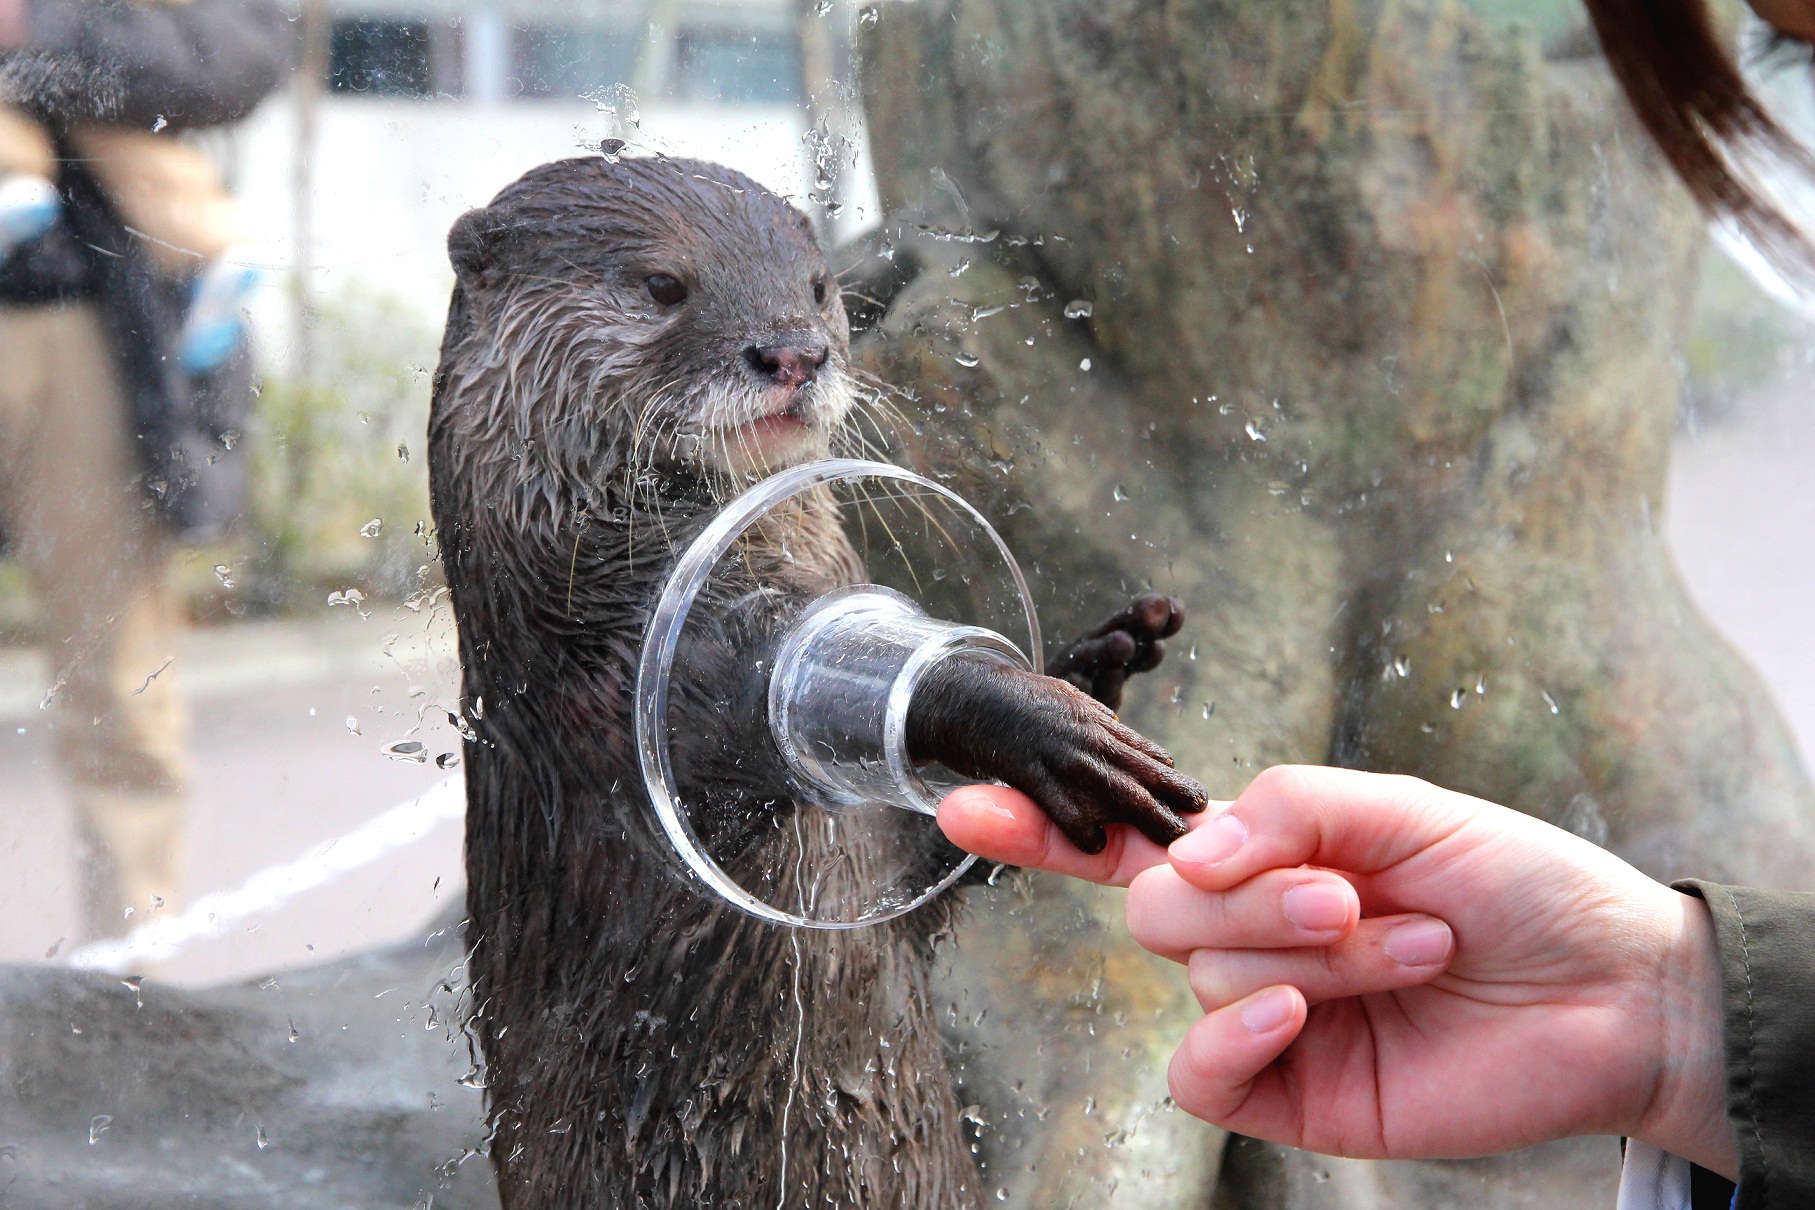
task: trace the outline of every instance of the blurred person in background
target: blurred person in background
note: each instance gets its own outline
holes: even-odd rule
[[[38,599],[54,675],[46,699],[60,768],[75,804],[81,843],[83,928],[89,938],[118,934],[178,897],[183,880],[187,720],[172,668],[181,609],[168,577],[173,543],[215,539],[236,517],[244,490],[238,431],[251,396],[241,308],[253,278],[230,250],[239,237],[229,198],[211,163],[177,133],[240,120],[283,81],[292,61],[289,22],[270,0],[0,0],[0,529]]]

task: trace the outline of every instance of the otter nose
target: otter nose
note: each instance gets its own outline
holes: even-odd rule
[[[781,386],[797,387],[813,380],[827,359],[829,348],[823,341],[799,344],[752,346],[744,351],[745,360],[757,374]]]

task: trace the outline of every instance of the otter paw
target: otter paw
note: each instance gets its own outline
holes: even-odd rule
[[[1120,721],[1109,708],[1067,682],[1010,667],[996,661],[959,658],[936,664],[916,689],[907,712],[908,755],[917,762],[938,761],[964,776],[998,780],[1032,797],[1074,845],[1087,852],[1100,852],[1107,843],[1107,823],[1128,823],[1157,844],[1168,844],[1187,830],[1179,815],[1200,812],[1209,802],[1205,790],[1192,779],[1178,772],[1167,752]]]
[[[1121,722],[1104,706],[1065,686],[1051,685],[1052,700],[1043,725],[1022,732],[1030,738],[1014,768],[999,771],[1002,780],[1032,797],[1074,845],[1086,853],[1100,853],[1108,842],[1107,823],[1127,823],[1156,844],[1168,845],[1188,830],[1180,815],[1200,813],[1208,804],[1208,793],[1193,779],[1177,771],[1168,752]]]
[[[1145,594],[1065,648],[1050,662],[1046,674],[1067,682],[1110,708],[1119,708],[1125,684],[1129,676],[1157,668],[1164,656],[1164,639],[1177,633],[1185,620],[1185,606],[1177,598],[1161,594]]]

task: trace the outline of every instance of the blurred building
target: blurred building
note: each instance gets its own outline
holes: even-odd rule
[[[453,0],[355,0],[334,5],[331,27],[329,86],[337,95],[403,98],[458,98],[481,102],[571,100],[619,83],[629,84],[649,102],[793,105],[802,94],[793,5],[786,0],[703,3],[561,3],[545,0],[501,4]]]
[[[318,92],[292,87],[222,141],[222,157],[255,222],[256,255],[274,271],[255,311],[263,347],[280,367],[296,339],[289,269],[304,264],[310,296],[327,301],[344,291],[376,292],[404,298],[437,326],[450,280],[442,242],[449,223],[537,162],[594,151],[603,138],[624,138],[632,149],[712,158],[740,169],[778,191],[804,201],[812,186],[809,87],[803,75],[802,32],[819,36],[843,65],[848,9],[842,5],[801,6],[793,0],[510,0],[326,0],[326,69]],[[875,208],[860,136],[840,148],[844,163],[840,236],[868,224]]]

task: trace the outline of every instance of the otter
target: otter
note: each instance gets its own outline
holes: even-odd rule
[[[805,216],[748,177],[701,161],[599,155],[539,166],[454,224],[447,243],[456,278],[433,392],[429,444],[432,509],[458,627],[466,723],[468,943],[473,1029],[484,1057],[494,1165],[504,1206],[963,1207],[981,1203],[926,985],[934,937],[953,909],[945,900],[876,927],[843,932],[780,929],[709,898],[681,877],[652,821],[634,753],[631,694],[645,623],[671,558],[737,489],[776,468],[834,452],[854,406],[848,327],[838,287]],[[951,661],[923,684],[908,718],[911,756],[1023,788],[1081,848],[1101,850],[1113,821],[1167,843],[1206,802],[1203,789],[1112,714],[1126,677],[1157,665],[1184,615],[1178,601],[1149,594],[1058,655],[1047,678],[991,664]],[[863,576],[829,497],[805,497],[756,540],[744,574],[771,594],[814,596]],[[784,777],[762,762],[722,771],[725,818],[795,812]],[[728,721],[701,708],[700,734],[720,736]],[[710,671],[713,651],[681,653]]]

